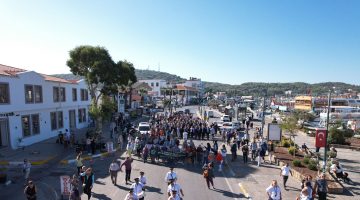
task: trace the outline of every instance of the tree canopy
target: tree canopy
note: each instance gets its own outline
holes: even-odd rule
[[[137,80],[135,73],[135,69],[133,66],[133,64],[127,61],[119,61],[116,63],[113,61],[107,49],[103,47],[97,46],[82,45],[75,48],[69,51],[70,58],[67,62],[67,64],[74,75],[81,76],[86,80],[90,94],[92,102],[91,109],[93,111],[93,115],[100,117],[101,115],[101,108],[99,104],[99,99],[103,96],[116,93],[120,86],[135,83]],[[110,110],[104,109],[108,112]],[[114,106],[110,106],[111,109]]]

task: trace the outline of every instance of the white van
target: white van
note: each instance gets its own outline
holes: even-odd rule
[[[214,116],[214,111],[210,110],[207,112],[207,116],[210,118],[213,118]]]

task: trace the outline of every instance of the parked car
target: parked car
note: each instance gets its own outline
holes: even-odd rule
[[[230,118],[229,115],[224,115],[221,117],[221,121],[226,122],[230,122]]]
[[[140,122],[138,128],[137,128],[140,133],[143,134],[149,134],[150,132],[150,124],[147,122]]]

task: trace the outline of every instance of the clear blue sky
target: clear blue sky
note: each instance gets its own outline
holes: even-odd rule
[[[356,0],[276,0],[252,1],[228,0],[157,0],[97,1],[93,0],[59,1],[26,1],[2,0],[0,8],[0,63],[48,74],[69,73],[66,63],[68,51],[78,45],[99,45],[107,48],[115,61],[126,59],[134,64],[135,68],[159,70],[175,74],[186,78],[197,77],[203,80],[234,84],[246,82],[287,82],[302,81],[311,83],[329,81],[339,81],[360,85],[360,1]]]

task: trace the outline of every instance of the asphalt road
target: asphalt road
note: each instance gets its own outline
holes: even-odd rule
[[[184,200],[216,200],[229,199],[238,200],[243,199],[266,200],[267,196],[265,190],[273,179],[278,180],[281,186],[280,170],[278,166],[267,164],[262,164],[258,167],[256,162],[251,162],[247,164],[243,164],[241,159],[239,150],[237,161],[233,162],[228,161],[229,165],[220,172],[216,169],[214,182],[216,189],[209,190],[201,173],[201,165],[197,164],[181,163],[177,164],[175,169],[179,177],[178,182],[184,190]],[[125,184],[124,177],[124,173],[120,172],[118,176],[118,186],[114,186],[111,182],[108,172],[108,168],[112,159],[125,159],[121,151],[112,156],[101,159],[96,159],[94,163],[95,183],[93,190],[93,199],[106,200],[119,199],[123,199],[127,193],[130,186]],[[164,180],[165,175],[169,168],[165,165],[161,163],[154,164],[144,163],[135,156],[131,178],[139,177],[140,170],[144,171],[148,181],[145,199],[154,200],[167,199],[166,189],[167,185]],[[64,175],[73,175],[76,171],[75,165],[62,165],[54,164],[41,169],[37,173],[43,176],[35,181],[39,189],[41,196],[40,200],[44,199],[49,200],[60,198],[60,187],[59,176]],[[7,188],[0,188],[0,199],[19,200],[24,198],[21,184],[17,183],[9,187],[7,193],[13,196],[4,196],[4,192]],[[294,200],[299,193],[300,183],[291,176],[288,181],[289,191],[282,190],[283,200]],[[341,195],[335,196],[331,194],[329,199],[353,199],[355,198]],[[212,118],[208,121],[218,121],[220,116],[215,112],[215,118]],[[192,113],[196,113],[198,106],[189,107]],[[195,141],[196,145],[201,143],[205,144],[211,141]],[[228,153],[227,159],[230,159],[230,147],[228,147]],[[261,126],[261,122],[256,122],[254,126]],[[86,195],[82,195],[82,199],[87,199]],[[85,162],[85,166],[89,166],[89,162]],[[251,135],[254,132],[250,131]]]

